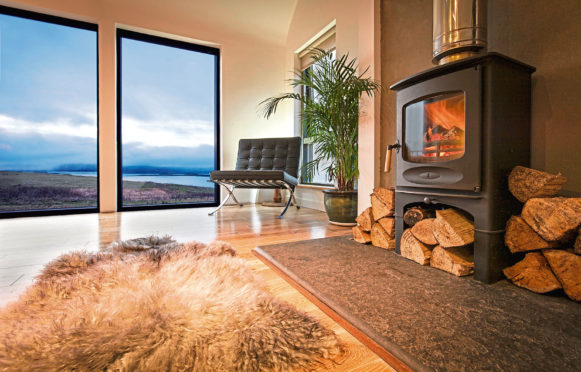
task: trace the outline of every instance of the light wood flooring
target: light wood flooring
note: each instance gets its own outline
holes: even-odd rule
[[[264,278],[273,294],[321,320],[325,325],[334,330],[347,346],[347,354],[340,364],[329,369],[339,371],[394,371],[390,366],[352,336],[252,254],[251,250],[257,246],[350,234],[350,229],[329,224],[325,213],[305,208],[298,209],[291,207],[283,219],[276,218],[282,209],[259,206],[227,206],[213,216],[207,216],[209,208],[183,209],[43,217],[7,219],[0,220],[0,307],[16,298],[32,282],[34,277],[44,265],[61,254],[74,250],[94,251],[118,239],[128,239],[152,235],[170,235],[178,241],[199,241],[208,243],[214,240],[224,240],[230,242],[247,262],[249,266]]]

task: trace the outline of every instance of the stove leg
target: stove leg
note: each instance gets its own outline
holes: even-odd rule
[[[474,279],[486,283],[493,283],[505,278],[502,269],[509,266],[514,263],[514,259],[510,254],[508,249],[504,245],[504,230],[494,231],[484,231],[475,229],[474,258],[475,269]]]

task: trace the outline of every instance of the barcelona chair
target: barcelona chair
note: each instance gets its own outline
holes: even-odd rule
[[[216,171],[210,172],[210,181],[222,186],[227,190],[228,194],[216,209],[208,214],[212,215],[224,206],[231,197],[236,203],[241,205],[234,195],[234,189],[287,189],[290,193],[288,201],[278,218],[282,218],[293,201],[298,209],[300,208],[295,199],[294,191],[298,181],[297,176],[300,157],[301,137],[280,138],[241,139],[239,143],[237,160],[235,170]]]

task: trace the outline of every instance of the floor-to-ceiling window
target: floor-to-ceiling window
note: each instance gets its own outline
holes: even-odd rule
[[[218,81],[219,49],[123,30],[117,30],[118,86],[118,208],[123,209],[208,205],[216,204],[218,197],[218,188],[209,182],[209,172],[218,168],[218,111]]]
[[[97,147],[97,25],[5,7],[0,7],[0,217],[24,215],[98,211]]]

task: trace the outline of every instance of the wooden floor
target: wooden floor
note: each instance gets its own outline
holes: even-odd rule
[[[325,213],[305,208],[298,210],[291,207],[283,219],[277,218],[281,208],[245,206],[246,207],[231,206],[224,208],[214,216],[209,217],[207,208],[149,211],[8,219],[0,220],[0,307],[16,298],[32,281],[43,265],[63,253],[73,250],[96,250],[116,240],[155,235],[170,235],[178,241],[193,241],[210,242],[218,239],[230,242],[253,269],[263,276],[273,294],[321,320],[326,325],[335,331],[348,347],[345,359],[331,370],[344,371],[394,371],[391,367],[337,324],[273,271],[252,255],[251,251],[255,246],[349,234],[351,229],[328,224]]]

